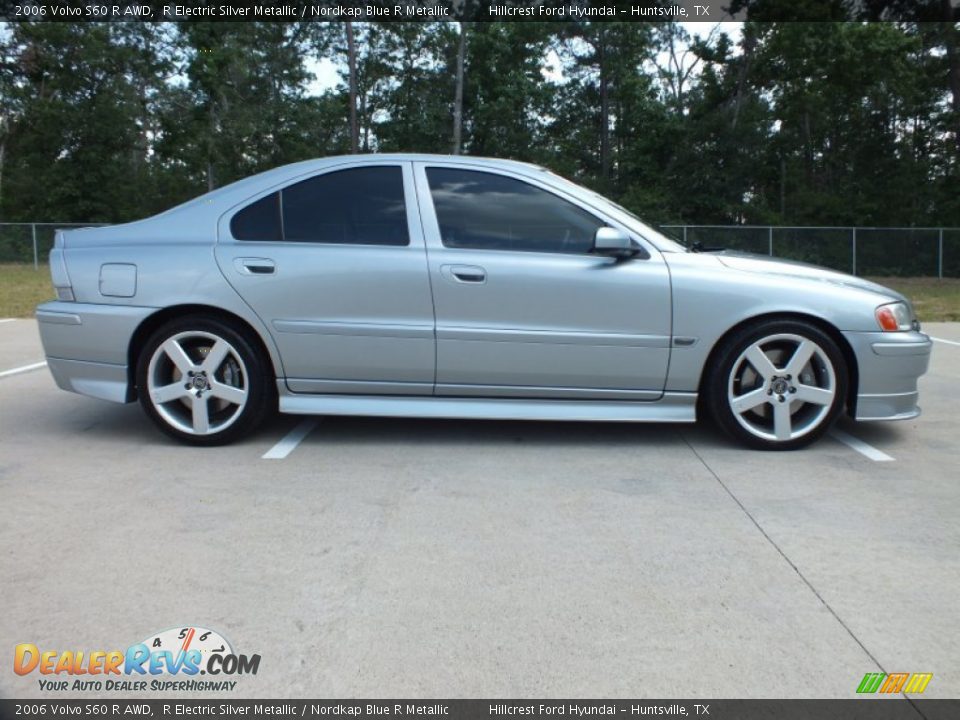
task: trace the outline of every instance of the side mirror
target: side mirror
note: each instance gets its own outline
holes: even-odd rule
[[[595,233],[593,250],[595,254],[621,259],[626,259],[634,257],[639,254],[640,250],[625,233],[617,229],[609,227],[599,227]]]

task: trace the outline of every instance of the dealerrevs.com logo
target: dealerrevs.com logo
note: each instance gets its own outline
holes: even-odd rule
[[[199,627],[181,627],[156,633],[124,650],[69,650],[43,649],[32,643],[16,644],[14,655],[14,672],[21,676],[39,675],[38,682],[40,690],[141,692],[149,690],[160,691],[233,691],[239,681],[227,678],[243,675],[255,675],[258,671],[261,658],[259,654],[247,655],[236,653],[224,637],[215,631]]]

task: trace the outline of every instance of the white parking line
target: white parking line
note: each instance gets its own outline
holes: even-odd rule
[[[303,421],[291,431],[268,451],[262,457],[262,459],[285,459],[299,444],[316,426],[318,422],[316,418],[311,418]]]
[[[956,346],[960,346],[960,342],[944,339],[932,336],[928,336],[934,341],[952,345]]]
[[[836,429],[832,429],[829,434],[835,439],[851,448],[869,459],[878,462],[887,462],[894,461],[894,458],[873,447],[865,442],[844,432]]]
[[[0,378],[28,372],[42,368],[46,366],[48,362],[45,361],[37,363],[29,365],[23,366],[0,372]]]
[[[13,322],[17,319],[15,318],[7,318],[3,319],[0,319],[0,324],[5,323]]]

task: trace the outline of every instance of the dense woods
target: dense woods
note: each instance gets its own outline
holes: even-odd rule
[[[29,220],[115,222],[141,217],[251,173],[300,159],[346,153],[415,151],[508,157],[538,163],[609,195],[652,222],[960,226],[960,26],[950,15],[949,3],[930,0],[916,22],[767,23],[758,12],[732,40],[722,26],[698,41],[677,24],[585,22],[553,23],[33,23],[7,24],[0,36],[0,221]],[[323,59],[334,62],[341,81],[323,92],[312,90],[312,71]]]

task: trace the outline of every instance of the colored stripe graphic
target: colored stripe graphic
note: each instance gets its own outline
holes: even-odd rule
[[[931,673],[914,673],[911,677],[904,689],[904,693],[923,693],[932,678],[933,674]]]
[[[878,673],[866,673],[855,691],[859,694],[870,694],[878,692],[885,694],[910,693],[923,693],[933,677],[933,673],[892,673],[888,675],[882,672]]]
[[[900,692],[909,676],[909,673],[892,673],[887,676],[886,680],[881,687],[879,691],[881,693],[891,694]]]
[[[886,676],[886,673],[866,673],[856,691],[858,693],[875,693]]]

